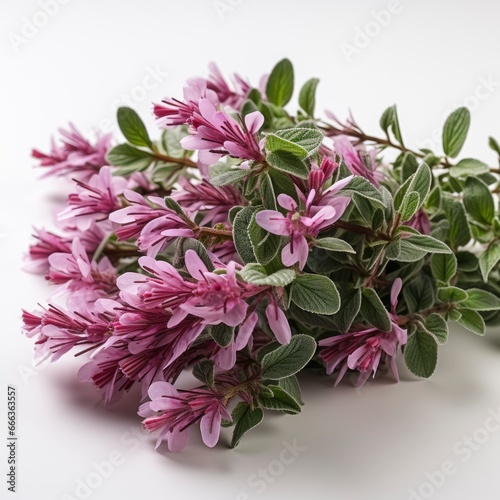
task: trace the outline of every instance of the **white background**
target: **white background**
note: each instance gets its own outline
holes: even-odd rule
[[[107,411],[93,388],[75,382],[78,361],[69,358],[31,372],[32,342],[20,335],[20,310],[45,301],[50,292],[41,278],[20,272],[21,256],[28,246],[32,225],[48,227],[67,187],[59,180],[39,180],[30,157],[30,148],[48,149],[50,134],[71,120],[84,130],[106,126],[126,94],[132,94],[133,103],[154,131],[150,102],[168,95],[180,96],[183,82],[190,76],[205,75],[208,62],[215,59],[225,73],[236,71],[255,82],[285,55],[294,61],[298,84],[313,76],[320,76],[319,109],[330,108],[343,118],[350,107],[366,130],[378,133],[378,117],[387,106],[397,102],[405,139],[411,147],[429,146],[432,138],[450,109],[464,103],[472,109],[472,126],[464,154],[495,161],[485,142],[490,133],[500,139],[500,32],[498,28],[500,5],[490,0],[442,2],[400,0],[396,14],[382,28],[373,14],[394,5],[384,0],[346,2],[319,0],[298,1],[222,0],[217,11],[212,0],[68,1],[41,27],[20,42],[27,21],[45,21],[38,1],[2,0],[0,20],[1,176],[0,245],[2,261],[2,394],[8,383],[18,386],[18,493],[9,494],[2,478],[0,497],[45,500],[85,497],[75,491],[79,479],[86,480],[94,470],[93,463],[109,460],[110,454],[120,453],[121,462],[88,497],[92,499],[182,498],[233,499],[306,498],[406,500],[413,489],[435,499],[473,498],[487,500],[499,499],[500,432],[485,433],[482,429],[490,411],[500,411],[500,331],[492,329],[484,340],[453,327],[448,345],[440,349],[439,369],[430,381],[417,381],[403,369],[400,385],[383,378],[357,390],[346,383],[335,389],[328,379],[307,375],[303,380],[305,408],[300,416],[269,417],[233,451],[227,449],[228,433],[213,451],[203,446],[197,432],[192,432],[190,445],[182,454],[169,454],[163,447],[155,453],[154,440],[138,431],[140,439],[130,437],[139,426],[134,396]],[[438,488],[423,484],[446,460],[454,463],[453,473]],[[302,449],[292,463],[279,465],[283,443],[295,441]],[[358,30],[367,27],[371,37],[348,61],[341,46],[363,42]],[[153,67],[163,73],[153,90],[141,90],[143,79]],[[472,453],[462,440],[469,435],[484,441]],[[1,396],[2,412],[0,435],[6,434],[5,396]],[[6,471],[6,448],[1,445],[0,471]],[[270,480],[255,480],[261,470]]]

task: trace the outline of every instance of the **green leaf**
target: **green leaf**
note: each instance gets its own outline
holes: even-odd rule
[[[469,298],[460,303],[460,307],[481,311],[491,311],[500,309],[500,298],[493,294],[485,290],[480,289],[476,288],[466,289]]]
[[[124,167],[117,172],[118,175],[127,175],[131,173],[147,169],[154,159],[151,154],[133,147],[128,144],[121,144],[116,146],[107,152],[106,156],[106,160],[110,165],[115,166]]]
[[[494,217],[494,200],[488,186],[476,177],[467,177],[463,192],[463,202],[466,210],[471,218],[480,223],[487,225],[491,225]]]
[[[418,167],[415,173],[410,177],[411,179],[408,191],[414,191],[418,193],[421,201],[419,208],[422,206],[429,193],[431,185],[432,179],[432,174],[430,168],[424,161]]]
[[[298,144],[272,133],[267,135],[265,144],[266,150],[269,154],[276,152],[283,152],[288,153],[302,160],[308,156],[308,151]]]
[[[471,158],[465,158],[449,169],[450,175],[455,178],[469,176],[476,176],[485,173],[489,172],[489,166],[479,160]]]
[[[500,156],[500,146],[498,142],[492,137],[490,135],[488,142],[489,147],[494,151]]]
[[[401,163],[401,182],[403,183],[416,172],[418,168],[418,164],[417,160],[413,154],[407,152],[403,156]]]
[[[252,409],[248,403],[239,402],[232,413],[233,422],[235,422],[235,426],[232,437],[231,448],[236,447],[239,443],[244,434],[261,423],[264,417],[264,413],[261,407]]]
[[[234,337],[234,327],[227,326],[223,323],[216,325],[209,325],[207,328],[208,332],[217,344],[222,347],[228,347],[231,343]]]
[[[334,314],[340,309],[340,296],[334,283],[326,275],[304,274],[297,275],[291,286],[291,299],[298,307],[306,311],[319,314]]]
[[[446,155],[452,158],[456,157],[461,150],[465,141],[470,125],[470,112],[466,107],[461,107],[450,114],[444,125],[442,141],[443,143],[443,149]]]
[[[316,350],[316,342],[313,337],[303,334],[293,335],[289,344],[281,346],[265,355],[262,359],[262,377],[268,379],[277,380],[292,376],[304,368],[314,355]]]
[[[454,254],[433,254],[431,262],[431,270],[434,277],[438,282],[448,285],[450,281],[455,275],[457,271],[457,259]]]
[[[235,183],[243,179],[248,176],[251,172],[247,169],[232,168],[224,172],[217,175],[212,176],[209,180],[210,183],[215,186],[220,187]]]
[[[278,170],[270,168],[267,172],[271,178],[275,193],[282,193],[287,194],[297,201],[298,201],[296,192],[295,185],[291,179],[287,174],[283,173]]]
[[[267,154],[267,162],[274,168],[282,172],[287,173],[293,176],[305,179],[308,177],[309,171],[308,169],[302,160],[294,154],[284,150],[277,150]]]
[[[421,204],[421,200],[419,194],[415,191],[408,191],[404,197],[400,207],[398,210],[402,222],[405,222],[411,219],[418,210]]]
[[[401,238],[399,245],[399,256],[397,257],[397,261],[402,262],[416,262],[421,260],[427,255],[427,251],[418,248],[409,242],[406,241],[406,238]]]
[[[428,317],[425,322],[426,329],[434,335],[438,343],[442,345],[446,343],[448,338],[448,324],[446,320],[440,315],[435,313],[431,313]]]
[[[184,218],[186,218],[187,217],[181,206],[172,198],[168,196],[164,198],[164,200],[166,207],[175,212],[180,216]]]
[[[466,245],[471,240],[471,233],[463,204],[459,201],[447,196],[443,198],[443,206],[445,213],[450,225],[449,230],[450,245],[454,249],[460,246]]]
[[[442,287],[438,288],[437,293],[437,297],[440,302],[447,303],[458,303],[464,301],[468,298],[467,292],[457,287],[453,286],[448,286],[446,287]]]
[[[292,375],[292,376],[280,379],[277,384],[292,397],[299,405],[303,405],[300,386],[296,375]]]
[[[248,234],[248,228],[254,214],[256,207],[247,206],[240,210],[234,218],[233,228],[234,242],[236,249],[243,263],[256,262],[256,258],[253,249],[253,247]]]
[[[429,253],[450,254],[453,252],[446,244],[442,242],[437,239],[427,235],[419,235],[413,234],[403,239],[407,242],[411,244],[420,250],[424,250]]]
[[[289,102],[293,94],[294,82],[294,72],[292,63],[287,59],[283,59],[272,70],[266,85],[266,94],[268,101],[277,106],[283,107]]]
[[[295,271],[292,269],[282,269],[268,276],[263,266],[255,263],[248,263],[239,273],[240,275],[245,282],[261,286],[272,286],[283,287],[291,283],[295,277]]]
[[[400,128],[396,105],[393,105],[386,109],[383,114],[380,120],[380,126],[388,136],[389,129],[391,129],[394,136],[399,143],[404,146]]]
[[[176,158],[181,158],[186,156],[187,152],[180,143],[181,140],[188,135],[186,126],[179,126],[174,128],[170,128],[163,130],[161,140],[161,145],[167,155]]]
[[[326,237],[328,238],[323,238],[315,240],[314,246],[334,252],[342,252],[355,254],[356,253],[352,246],[344,240],[338,238],[330,237]]]
[[[260,174],[259,181],[259,187],[262,203],[266,209],[271,210],[277,210],[277,199],[271,178],[268,172],[265,171]]]
[[[119,107],[117,113],[117,118],[120,129],[127,140],[132,144],[139,146],[143,146],[152,149],[153,145],[146,128],[143,122],[137,113],[133,109],[126,107]]]
[[[301,405],[282,388],[277,385],[269,385],[268,387],[272,392],[273,396],[271,397],[261,395],[259,398],[259,403],[266,409],[278,411],[285,411],[292,414],[300,413],[301,409]]]
[[[493,241],[488,247],[481,255],[479,258],[479,264],[484,282],[488,282],[488,277],[493,268],[497,265],[500,260],[500,246],[497,241]]]
[[[437,363],[437,355],[438,345],[434,337],[418,329],[414,334],[410,335],[404,349],[404,356],[406,364],[412,373],[420,377],[428,378],[434,373]]]
[[[404,286],[402,292],[408,309],[410,313],[413,313],[425,310],[433,306],[435,301],[435,296],[434,289],[431,278],[424,274],[420,274]]]
[[[368,200],[384,209],[386,208],[381,194],[374,185],[364,178],[360,176],[355,176],[344,189],[341,190],[341,193],[347,195],[352,194],[356,194]]]
[[[193,376],[209,387],[211,387],[214,385],[215,367],[214,361],[207,359],[203,359],[194,365],[192,370]]]
[[[464,309],[460,308],[459,311],[461,315],[456,321],[462,326],[473,333],[481,336],[485,335],[486,329],[485,323],[483,318],[477,311],[470,309]]]
[[[339,331],[343,333],[347,332],[350,328],[354,320],[360,311],[362,298],[361,289],[349,287],[345,286],[339,286],[339,290],[341,307],[337,313],[333,317]]]
[[[385,331],[392,331],[392,324],[387,311],[376,291],[372,288],[367,288],[363,287],[361,291],[362,295],[362,300],[360,310],[361,314],[366,321],[376,328]]]
[[[316,91],[319,80],[318,78],[310,78],[302,87],[299,94],[299,104],[300,106],[308,116],[312,117],[314,116],[314,112],[316,100]]]
[[[270,134],[266,137],[271,139],[272,144],[273,137],[278,138],[299,147],[303,150],[302,155],[297,154],[303,159],[315,153],[323,141],[324,137],[322,132],[320,130],[313,128],[299,127],[295,127],[276,131],[274,134]],[[278,147],[273,148],[275,149],[267,148],[271,151],[277,149],[287,149],[283,147],[283,143],[277,143]],[[295,153],[295,149],[290,149],[290,151]],[[266,140],[266,148],[267,146],[267,138]]]

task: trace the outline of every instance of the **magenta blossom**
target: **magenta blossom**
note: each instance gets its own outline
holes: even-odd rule
[[[199,150],[199,159],[202,165],[211,165],[217,162],[222,156],[227,155],[248,160],[261,161],[265,158],[260,148],[258,133],[264,122],[264,117],[258,110],[246,115],[243,121],[239,123],[224,111],[220,110],[208,99],[202,98],[199,102],[199,110],[193,114],[189,130],[191,135],[182,139],[181,144],[186,150]]]
[[[78,298],[82,298],[85,296],[88,302],[92,302],[101,297],[114,293],[116,286],[117,271],[106,256],[98,262],[90,259],[85,249],[78,238],[74,238],[71,248],[71,253],[53,253],[48,258],[50,266],[48,277],[52,284],[65,285],[59,288],[59,293],[63,291],[73,294],[78,294]]]
[[[71,251],[71,241],[64,237],[42,229],[35,229],[35,233],[34,236],[36,240],[35,244],[30,245],[28,253],[24,258],[25,262],[23,267],[26,271],[38,274],[46,274],[49,270],[50,266],[48,260],[49,256],[54,253],[67,253]]]
[[[46,154],[36,149],[32,150],[32,156],[40,160],[40,166],[46,169],[46,175],[54,175],[61,176],[69,174],[73,177],[77,177],[82,180],[87,180],[103,166],[107,164],[106,159],[106,154],[111,146],[112,138],[111,134],[103,134],[97,133],[97,140],[93,143],[84,138],[74,125],[70,124],[68,130],[59,129],[62,139],[62,145],[57,145],[53,139],[50,153]]]
[[[238,326],[246,319],[248,305],[245,298],[255,294],[257,288],[243,283],[236,279],[235,269],[236,265],[232,260],[227,265],[225,274],[218,274],[214,272],[209,272],[206,266],[197,254],[192,249],[185,252],[185,264],[188,272],[197,282],[189,297],[175,310],[172,319],[168,322],[171,327],[181,322],[189,313],[202,319],[203,323],[215,325],[223,323],[229,326]]]
[[[309,251],[308,239],[315,239],[321,231],[335,223],[341,217],[349,202],[349,198],[340,196],[337,205],[325,205],[320,207],[311,205],[316,196],[316,192],[313,188],[305,201],[305,209],[300,211],[297,202],[287,194],[280,194],[277,199],[280,206],[289,211],[286,216],[275,210],[264,210],[257,213],[256,222],[266,230],[273,234],[290,237],[290,241],[284,247],[281,254],[283,264],[288,267],[298,263],[301,270],[305,267]],[[337,188],[334,184],[331,188]]]
[[[199,225],[222,223],[228,222],[228,216],[229,210],[235,206],[242,206],[247,203],[239,192],[231,185],[220,187],[214,186],[204,179],[199,183],[195,184],[185,178],[180,178],[179,181],[181,188],[172,192],[171,197],[179,203],[184,209],[190,213],[194,213],[201,211],[204,215]]]
[[[102,220],[106,220],[111,212],[121,208],[121,203],[118,196],[122,194],[127,184],[127,180],[122,177],[112,176],[110,167],[101,167],[98,173],[94,174],[87,183],[76,180],[77,192],[69,195],[67,203],[67,208],[58,215],[59,220],[74,220],[78,228],[82,230],[88,229],[92,223]]]
[[[389,332],[382,331],[375,328],[355,329],[347,333],[327,338],[319,341],[319,346],[327,347],[320,352],[320,356],[326,364],[326,370],[328,375],[339,369],[335,386],[341,381],[348,369],[357,370],[359,374],[356,384],[358,386],[363,385],[371,375],[375,376],[378,367],[381,361],[389,357],[391,370],[398,381],[399,377],[396,362],[396,355],[398,347],[405,344],[407,340],[407,332],[398,325],[396,311],[397,301],[402,285],[401,279],[397,278],[392,285],[391,294],[391,311],[390,315],[392,328]]]
[[[139,415],[145,418],[143,425],[148,432],[160,431],[156,446],[157,447],[165,440],[170,451],[175,452],[182,450],[188,442],[189,427],[199,420],[203,442],[209,447],[214,447],[218,442],[222,418],[231,422],[232,418],[224,404],[222,395],[212,390],[199,388],[190,390],[178,391],[174,386],[167,382],[154,382],[149,389],[150,402],[142,405],[139,409]]]
[[[356,148],[347,136],[340,135],[335,138],[334,142],[335,152],[340,155],[347,167],[353,174],[361,176],[370,181],[374,186],[378,187],[380,182],[383,178],[382,174],[376,171],[377,165],[375,158],[376,151],[373,148],[368,154],[362,149]]]
[[[122,226],[116,232],[118,239],[123,240],[137,238],[137,245],[141,251],[146,252],[148,256],[154,257],[178,237],[194,237],[194,223],[182,218],[173,210],[167,208],[163,199],[158,197],[149,197],[150,204],[142,195],[130,190],[125,190],[125,196],[131,205],[109,214],[109,219]]]
[[[217,65],[213,62],[209,64],[210,74],[207,83],[207,87],[215,92],[221,104],[226,105],[236,110],[240,109],[248,94],[251,88],[250,84],[238,75],[234,74],[234,91],[224,78]]]
[[[24,330],[28,337],[36,337],[35,349],[36,357],[43,359],[49,356],[53,362],[76,346],[90,346],[94,348],[103,343],[111,333],[112,329],[111,324],[112,316],[104,311],[96,308],[86,315],[79,312],[71,313],[59,307],[50,304],[47,309],[34,313],[23,312]],[[83,305],[77,309],[86,309],[87,305]]]
[[[184,88],[184,98],[185,102],[174,99],[164,99],[161,104],[155,104],[153,110],[155,116],[161,125],[166,126],[174,126],[186,124],[191,125],[192,119],[195,112],[199,112],[199,103],[201,99],[206,98],[215,105],[219,105],[219,98],[214,90],[207,88],[207,80],[200,78],[194,78],[189,80]]]
[[[420,208],[414,215],[407,223],[407,225],[417,230],[422,234],[430,235],[431,231],[430,222],[429,218],[427,214],[423,208]]]

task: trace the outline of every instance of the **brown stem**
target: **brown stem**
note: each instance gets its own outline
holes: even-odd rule
[[[360,130],[347,127],[340,129],[327,124],[326,126],[320,128],[328,135],[332,136],[341,134],[356,138],[361,142],[367,141],[386,147],[391,147],[400,151],[403,153],[409,153],[418,158],[423,158],[426,156],[424,153],[410,149],[398,143],[394,142],[389,138],[386,139],[366,134]],[[439,164],[442,168],[449,169],[454,165],[448,161],[447,156],[440,159]],[[500,168],[490,168],[490,173],[500,174]]]
[[[196,163],[191,160],[192,159],[186,158],[177,158],[166,155],[164,155],[158,152],[154,152],[153,155],[156,159],[166,162],[171,163],[176,163],[185,166],[195,168],[197,167]]]
[[[208,235],[221,237],[232,238],[233,234],[232,230],[227,230],[217,229],[209,227],[199,227],[199,235],[204,234]]]
[[[426,318],[433,313],[445,313],[450,311],[455,308],[455,304],[446,303],[438,304],[434,306],[424,310],[418,312],[403,316],[399,316],[397,321],[399,326],[405,326],[410,323],[418,316],[422,316]]]

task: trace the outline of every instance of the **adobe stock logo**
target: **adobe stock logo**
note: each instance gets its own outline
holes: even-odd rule
[[[354,36],[351,43],[344,42],[340,43],[340,48],[347,62],[350,64],[354,56],[358,55],[372,43],[373,39],[377,38],[382,32],[386,28],[390,25],[394,17],[403,11],[403,6],[399,0],[390,0],[387,4],[385,9],[377,11],[371,11],[371,15],[372,19],[362,26],[356,26],[354,30]]]
[[[21,18],[21,27],[19,33],[9,32],[7,36],[13,50],[17,53],[33,39],[37,36],[40,31],[59,13],[61,6],[67,5],[71,0],[39,0],[38,4],[40,8],[30,16]]]
[[[255,494],[260,495],[284,473],[286,467],[294,462],[307,448],[298,444],[295,438],[291,443],[286,440],[282,442],[283,447],[277,458],[269,462],[266,467],[260,468],[254,473],[249,476],[247,480],[247,485],[251,488]],[[237,495],[236,500],[248,500],[253,497],[252,493],[242,492]]]
[[[436,492],[442,488],[450,477],[457,473],[461,464],[469,462],[474,456],[490,439],[492,435],[500,432],[500,407],[495,410],[491,407],[488,411],[488,415],[481,426],[477,427],[472,433],[465,435],[459,440],[454,443],[452,451],[456,457],[460,457],[460,461],[452,459],[444,460],[438,470],[424,472],[425,480],[416,488],[412,488],[408,490],[409,495],[408,500],[427,500],[434,496]]]

